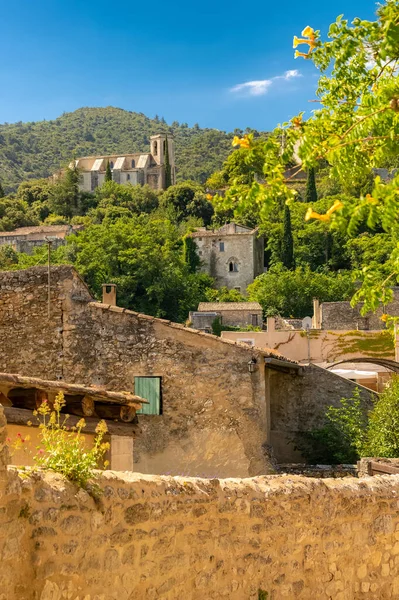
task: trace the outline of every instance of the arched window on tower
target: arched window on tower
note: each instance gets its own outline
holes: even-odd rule
[[[131,168],[135,168],[135,161],[133,158],[131,161]]]
[[[238,272],[238,266],[237,262],[233,259],[229,261],[228,268],[230,273],[237,272]]]
[[[158,154],[158,145],[157,141],[154,141],[153,146],[153,152],[154,156],[157,156]]]
[[[110,161],[109,165],[110,163],[110,168],[113,169],[114,167],[114,163],[115,162],[111,161]]]

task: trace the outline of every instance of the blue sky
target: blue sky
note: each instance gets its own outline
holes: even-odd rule
[[[302,110],[309,110],[309,99],[313,97],[318,74],[312,64],[293,57],[292,37],[309,24],[326,35],[329,23],[342,13],[349,18],[356,16],[372,19],[375,9],[375,0],[339,0],[324,2],[320,0],[285,1],[255,0],[248,2],[205,0],[196,3],[191,0],[116,2],[101,0],[37,0],[15,0],[11,3],[0,0],[2,18],[0,42],[0,122],[30,121],[50,119],[83,106],[115,106],[153,116],[164,116],[167,122],[177,121],[228,130],[249,127],[268,130]]]

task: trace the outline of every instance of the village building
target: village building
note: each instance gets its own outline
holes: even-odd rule
[[[281,352],[287,357],[303,365],[313,363],[375,391],[382,391],[393,375],[389,361],[399,360],[399,336],[393,337],[391,331],[387,330],[381,316],[386,312],[394,316],[399,316],[399,289],[394,288],[394,301],[388,306],[379,308],[375,313],[362,316],[360,306],[352,308],[349,302],[331,302],[320,304],[315,298],[313,317],[307,317],[303,320],[268,317],[266,330],[258,332],[254,331],[237,332],[233,331],[221,331],[222,338],[240,343],[244,343],[251,347],[269,348]]]
[[[81,173],[80,184],[80,191],[91,192],[103,184],[108,164],[111,170],[113,181],[120,184],[143,185],[147,184],[155,190],[165,190],[165,171],[166,163],[165,159],[166,143],[168,144],[168,159],[171,171],[172,184],[175,184],[175,149],[173,135],[159,134],[150,137],[150,153],[122,153],[109,155],[84,157],[75,160],[75,166]]]
[[[201,302],[198,307],[197,311],[190,312],[189,319],[193,328],[212,334],[212,326],[217,319],[221,326],[237,327],[244,328],[249,327],[262,328],[263,322],[263,313],[261,305],[256,302]]]
[[[201,227],[191,234],[196,245],[198,254],[201,261],[201,271],[206,273],[213,277],[217,288],[226,287],[230,289],[235,289],[245,295],[247,286],[254,281],[256,277],[264,272],[264,238],[259,235],[258,229],[254,229],[234,223],[228,223],[215,230],[209,230]]]
[[[133,438],[139,430],[136,411],[148,403],[145,399],[127,392],[108,391],[100,387],[69,384],[61,380],[53,381],[0,372],[0,403],[4,408],[4,413],[7,419],[7,430],[9,438],[13,440],[29,438],[29,443],[22,447],[14,448],[9,464],[30,466],[34,464],[33,458],[40,443],[39,428],[44,419],[36,412],[45,401],[51,411],[58,394],[62,392],[64,404],[61,411],[61,418],[69,429],[76,426],[83,416],[85,424],[82,434],[85,444],[88,448],[93,445],[96,429],[101,419],[105,422],[107,429],[105,440],[109,442],[110,446],[107,458],[111,470],[133,471]]]
[[[0,329],[2,337],[2,351],[0,355],[0,372],[88,386],[99,386],[109,391],[124,390],[149,401],[138,412],[141,431],[134,443],[134,469],[143,473],[174,474],[213,477],[246,477],[270,472],[273,452],[278,462],[293,462],[301,458],[293,442],[295,436],[319,424],[327,406],[352,395],[355,384],[315,365],[303,366],[274,350],[236,343],[164,320],[115,306],[115,289],[110,283],[104,286],[104,302],[95,301],[73,266],[51,267],[51,284],[49,296],[47,267],[0,273]],[[363,387],[360,394],[366,403],[371,401],[371,393]]]
[[[32,254],[35,248],[42,246],[51,241],[52,249],[56,249],[60,246],[65,245],[67,236],[77,232],[84,227],[81,225],[70,225],[35,226],[21,227],[11,231],[0,232],[0,245],[6,245],[10,246],[16,251],[28,254]]]

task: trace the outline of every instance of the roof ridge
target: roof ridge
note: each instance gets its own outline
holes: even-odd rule
[[[235,346],[245,350],[250,353],[258,352],[265,356],[283,359],[293,364],[298,364],[297,361],[288,358],[276,351],[270,348],[262,348],[255,346],[251,347],[246,344],[223,338],[191,328],[183,326],[184,325],[160,318],[147,315],[128,309],[99,302],[94,301],[87,304],[103,310],[108,310],[111,312],[123,313],[145,319],[147,320],[161,323],[175,329],[182,329],[188,333],[201,336],[223,344],[227,344]]]

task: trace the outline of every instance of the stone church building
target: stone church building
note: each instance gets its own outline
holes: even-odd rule
[[[159,190],[165,189],[165,160],[166,134],[159,134],[150,137],[150,153],[119,154],[78,158],[74,163],[81,173],[80,191],[91,192],[103,184],[108,162],[111,169],[113,181],[121,184],[128,183],[135,185],[143,185],[147,184],[154,189]],[[173,136],[169,133],[167,137],[172,183],[175,184],[175,148]]]
[[[297,434],[318,425],[328,405],[339,403],[340,398],[351,396],[355,387],[353,383],[314,365],[302,366],[274,351],[232,342],[161,319],[141,314],[116,306],[112,286],[106,286],[102,303],[95,301],[76,271],[70,265],[51,268],[50,313],[48,317],[48,275],[46,266],[19,271],[0,272],[0,329],[1,335],[0,372],[88,386],[103,386],[105,390],[133,393],[149,401],[138,414],[139,431],[134,440],[134,470],[144,473],[221,477],[245,477],[269,473],[271,468],[270,451],[271,447],[278,462],[297,462],[299,457],[293,442]],[[368,402],[372,393],[362,388],[362,397]]]

